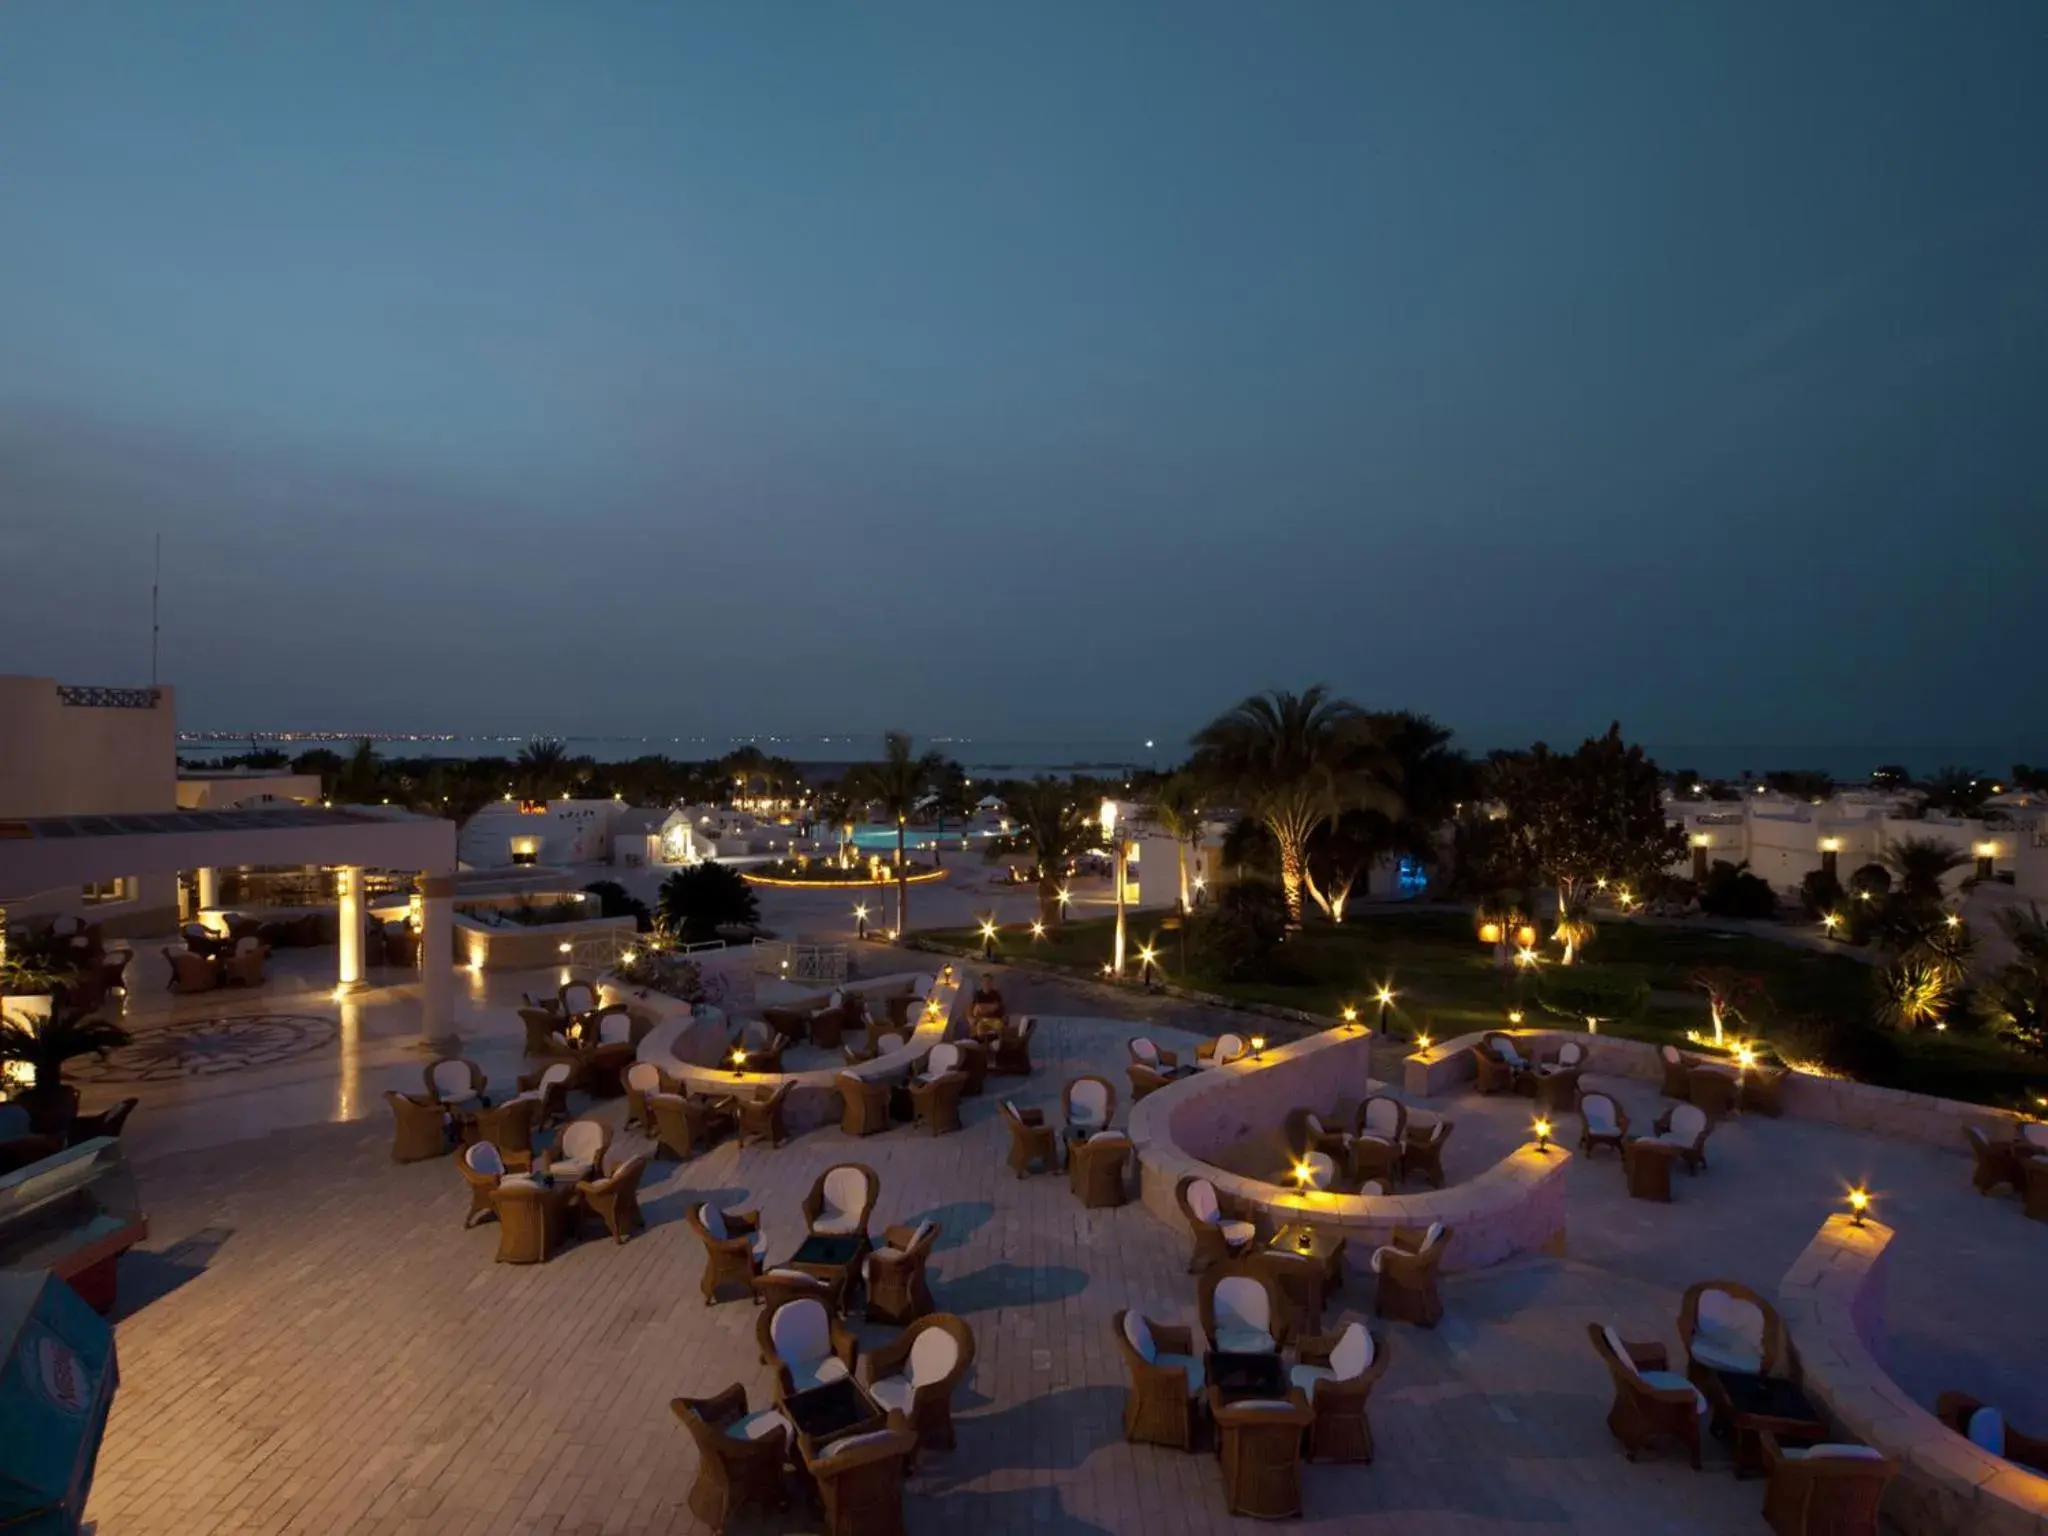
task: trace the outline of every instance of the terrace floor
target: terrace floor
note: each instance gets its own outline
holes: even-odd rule
[[[701,1530],[685,1508],[696,1456],[666,1403],[742,1382],[757,1405],[770,1395],[747,1302],[700,1303],[701,1251],[682,1214],[704,1197],[759,1206],[775,1257],[802,1237],[800,1200],[819,1170],[840,1159],[870,1163],[883,1179],[875,1226],[929,1216],[944,1226],[932,1264],[935,1299],[974,1327],[978,1362],[957,1405],[959,1449],[923,1456],[905,1503],[911,1531],[1183,1533],[1255,1528],[1225,1517],[1216,1458],[1122,1442],[1123,1373],[1109,1319],[1127,1305],[1163,1321],[1195,1318],[1185,1238],[1140,1207],[1083,1211],[1058,1177],[1013,1178],[992,1093],[964,1104],[965,1132],[938,1142],[904,1129],[857,1141],[830,1127],[771,1150],[723,1145],[684,1166],[656,1161],[642,1189],[649,1230],[625,1246],[585,1240],[542,1267],[496,1266],[494,1227],[462,1228],[468,1191],[450,1161],[392,1164],[384,1087],[415,1087],[429,1052],[407,1031],[416,1011],[401,987],[339,1005],[309,985],[304,997],[210,995],[173,1004],[185,1029],[271,1013],[308,1020],[278,1034],[277,1053],[134,1087],[87,1082],[88,1107],[123,1092],[144,1096],[128,1133],[154,1235],[124,1266],[118,1338],[123,1377],[87,1515],[98,1536],[224,1532],[627,1533]],[[1735,1482],[1719,1445],[1698,1474],[1673,1455],[1628,1465],[1603,1426],[1611,1389],[1584,1336],[1588,1320],[1672,1344],[1680,1290],[1693,1279],[1730,1274],[1769,1292],[1851,1178],[1867,1178],[1897,1230],[1890,1312],[1896,1373],[1924,1402],[1946,1385],[2002,1399],[2021,1425],[2047,1423],[2048,1340],[2031,1322],[2048,1236],[2010,1201],[1971,1195],[1964,1157],[1786,1121],[1742,1121],[1715,1132],[1707,1175],[1678,1183],[1671,1207],[1627,1201],[1611,1157],[1571,1168],[1569,1252],[1446,1280],[1446,1321],[1434,1332],[1381,1323],[1394,1359],[1372,1402],[1376,1464],[1304,1470],[1309,1531],[1454,1533],[1762,1531],[1760,1484]],[[1013,1096],[1056,1113],[1062,1080],[1091,1069],[1123,1085],[1124,1040],[1138,1029],[1171,1046],[1226,1028],[1234,1016],[1019,974],[1004,979],[1014,1009],[1048,1014],[1033,1048],[1038,1071]],[[519,1066],[518,991],[554,983],[544,974],[480,977],[457,1009],[464,1050],[503,1088]],[[1464,1094],[1431,1104],[1459,1122],[1445,1159],[1454,1179],[1476,1173],[1522,1137],[1528,1104]],[[742,1521],[740,1531],[816,1531],[801,1505],[785,1517]],[[1354,1278],[1331,1315],[1370,1315],[1371,1285]],[[1632,1116],[1655,1114],[1653,1084],[1619,1084]],[[866,973],[911,967],[867,953]],[[868,1343],[894,1330],[856,1324]]]

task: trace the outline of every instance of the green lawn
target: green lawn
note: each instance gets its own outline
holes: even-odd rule
[[[1355,1005],[1364,1021],[1377,1022],[1375,995],[1383,983],[1394,991],[1391,1027],[1441,1038],[1504,1024],[1510,1009],[1523,1008],[1533,1024],[1542,1020],[1527,973],[1498,971],[1466,914],[1396,910],[1357,917],[1339,927],[1315,922],[1283,948],[1286,978],[1255,983],[1225,982],[1195,966],[1184,973],[1172,913],[1131,913],[1128,918],[1129,960],[1134,972],[1140,947],[1152,945],[1167,980],[1232,998],[1330,1016]],[[1585,958],[1590,967],[1645,983],[1652,990],[1649,1008],[1639,1020],[1602,1026],[1619,1035],[1661,1043],[1712,1027],[1704,995],[1690,989],[1688,977],[1701,966],[1720,965],[1762,977],[1771,1016],[1800,1019],[1869,1017],[1872,967],[1848,955],[1818,952],[1749,935],[1614,920],[1604,921]],[[1899,1037],[1898,1067],[1884,1075],[1887,1085],[1979,1102],[2011,1104],[2048,1085],[2048,1067],[1975,1035],[1923,1033]],[[998,932],[997,958],[1033,958],[1084,973],[1099,972],[1112,953],[1114,919],[1062,924],[1037,940],[1019,925]],[[977,930],[921,932],[919,938],[977,953],[982,939]]]

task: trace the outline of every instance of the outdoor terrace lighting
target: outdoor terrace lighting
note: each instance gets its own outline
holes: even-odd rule
[[[638,957],[637,950],[627,949],[621,956],[621,963],[627,966],[631,966],[636,962]]]
[[[1315,1169],[1305,1160],[1298,1160],[1292,1165],[1291,1176],[1302,1189],[1309,1190],[1314,1188]]]
[[[1832,936],[1842,920],[1839,914],[1832,912],[1821,915],[1821,923],[1826,933]]]
[[[733,1069],[737,1072],[744,1070],[747,1057],[745,1049],[736,1047],[731,1054]]]
[[[1056,895],[1063,912],[1070,904],[1072,899],[1070,889],[1066,887],[1061,887]]]
[[[1031,935],[1034,940],[1043,939],[1047,932],[1045,923],[1041,920],[1034,920],[1030,926]]]
[[[1945,922],[1947,927],[1952,930],[1960,927],[1961,923],[1961,917],[1957,914],[1952,912],[1946,915]]]
[[[1547,1118],[1537,1117],[1533,1123],[1536,1149],[1539,1154],[1546,1154],[1549,1149],[1549,1140],[1552,1130],[1551,1123]]]
[[[565,955],[570,954],[572,947],[571,943],[566,941],[558,943],[558,952]]]
[[[1261,1057],[1265,1045],[1265,1037],[1255,1034],[1250,1040],[1251,1054],[1254,1058]]]
[[[1734,1053],[1739,1066],[1745,1069],[1755,1066],[1756,1054],[1753,1048],[1746,1044],[1739,1044],[1734,1048]]]
[[[1515,964],[1526,967],[1536,964],[1537,958],[1532,948],[1525,947],[1518,949],[1515,958]]]
[[[1864,1188],[1857,1186],[1848,1190],[1846,1198],[1850,1208],[1852,1225],[1861,1228],[1864,1224],[1864,1215],[1870,1203],[1870,1196]]]
[[[1524,1020],[1524,1012],[1520,1009],[1513,1009],[1508,1012],[1507,1016],[1510,1023],[1519,1026]]]
[[[988,960],[994,959],[994,949],[997,930],[995,923],[989,919],[983,919],[979,925],[983,948],[983,959]]]
[[[1347,1004],[1340,1010],[1343,1023],[1347,1025],[1356,1025],[1359,1021],[1358,1011],[1355,1006]]]
[[[857,904],[853,909],[856,920],[858,939],[865,940],[867,933],[867,925],[869,910],[865,904]]]
[[[1416,1036],[1415,1043],[1418,1051],[1426,1053],[1434,1047],[1431,1037],[1426,1033]]]

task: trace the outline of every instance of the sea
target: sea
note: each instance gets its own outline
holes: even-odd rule
[[[1644,748],[1666,771],[1688,770],[1710,779],[1740,780],[1744,775],[1791,769],[1825,772],[1841,782],[1862,781],[1876,766],[1898,764],[1923,777],[1954,765],[1998,779],[2018,763],[2048,764],[2048,737],[2033,740],[1909,741],[1859,743],[1694,743],[1645,741]],[[920,737],[915,745],[959,761],[971,779],[1088,775],[1104,777],[1146,769],[1171,769],[1187,757],[1186,742],[1170,739]],[[589,735],[560,737],[567,753],[609,763],[657,754],[685,761],[709,760],[746,746],[822,770],[880,757],[883,737],[878,732],[805,735]],[[450,735],[362,732],[220,732],[181,732],[178,753],[194,763],[248,752],[253,747],[298,753],[319,745],[346,753],[361,735],[369,735],[383,757],[514,757],[535,735]],[[1493,747],[1460,739],[1454,744],[1478,757]]]

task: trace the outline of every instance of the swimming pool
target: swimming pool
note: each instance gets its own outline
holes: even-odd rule
[[[924,849],[941,842],[946,848],[960,848],[963,839],[973,841],[996,835],[991,829],[958,825],[947,827],[943,834],[929,827],[912,827],[905,829],[905,845],[907,849]],[[897,829],[893,825],[872,824],[855,827],[853,837],[854,844],[864,851],[891,852],[897,847]],[[820,833],[821,838],[830,838],[830,831]]]

